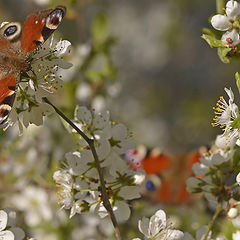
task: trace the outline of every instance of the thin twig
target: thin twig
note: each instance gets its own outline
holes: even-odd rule
[[[43,101],[52,106],[57,114],[65,120],[72,128],[76,130],[78,134],[82,136],[83,138],[88,144],[92,152],[96,165],[96,166],[99,176],[101,187],[101,198],[103,202],[103,204],[107,211],[111,219],[113,225],[115,229],[116,236],[118,240],[122,240],[122,239],[119,227],[115,216],[109,200],[109,196],[106,188],[103,173],[103,171],[100,165],[100,163],[94,144],[94,140],[87,137],[87,135],[82,132],[77,126],[54,105],[45,97],[44,96]]]
[[[222,205],[223,204],[219,203],[215,213],[212,218],[208,225],[208,227],[203,239],[203,240],[207,240],[208,236],[209,233],[213,226],[213,223],[214,225],[216,219],[221,212],[222,210]]]

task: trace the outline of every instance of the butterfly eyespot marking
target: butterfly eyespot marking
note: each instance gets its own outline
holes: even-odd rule
[[[8,40],[12,41],[16,41],[20,38],[21,34],[21,24],[17,22],[12,22],[14,23],[8,23],[3,26],[1,30],[3,32],[3,36]]]
[[[7,104],[1,104],[0,107],[0,124],[4,124],[5,123],[10,112],[12,108]]]
[[[45,27],[49,29],[53,29],[55,30],[61,22],[65,14],[65,10],[66,11],[64,7],[58,7],[49,14],[46,19],[46,23]]]
[[[4,31],[4,35],[7,37],[13,34],[17,31],[17,27],[18,26],[14,25],[9,27]]]

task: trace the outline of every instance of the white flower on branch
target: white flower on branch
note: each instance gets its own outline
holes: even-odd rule
[[[134,144],[130,141],[131,135],[126,127],[122,124],[118,124],[110,122],[110,115],[108,111],[97,113],[93,110],[91,111],[84,107],[79,107],[76,112],[75,123],[94,143],[96,151],[103,173],[110,204],[118,221],[126,221],[130,215],[130,209],[127,200],[135,199],[140,197],[140,189],[137,183],[141,182],[145,176],[144,172],[136,172],[130,169],[125,161],[124,161],[120,155],[136,144]],[[100,179],[93,154],[85,140],[79,134],[79,150],[66,153],[65,169],[55,172],[53,177],[60,189],[58,193],[60,207],[66,209],[70,209],[70,217],[87,211],[93,211],[101,217],[106,217],[108,213],[103,204]],[[74,134],[77,132],[72,130]]]
[[[214,123],[211,124],[214,126],[220,126],[220,128],[222,128],[224,132],[221,136],[217,138],[217,144],[221,146],[221,148],[223,148],[224,142],[224,136],[225,138],[225,146],[228,147],[233,147],[240,136],[240,131],[238,128],[234,128],[230,125],[232,124],[234,120],[236,120],[239,115],[239,110],[238,106],[234,103],[234,95],[231,89],[224,88],[229,98],[228,104],[223,97],[222,95],[214,108],[215,112]]]
[[[240,4],[236,1],[231,1],[233,0],[226,2],[226,15],[224,15],[218,14],[212,17],[211,22],[212,26],[216,29],[220,31],[226,31],[222,36],[222,41],[229,44],[229,40],[234,41],[239,40],[239,24],[240,8]]]
[[[184,235],[181,231],[173,229],[174,225],[170,222],[167,222],[166,215],[164,211],[163,210],[159,210],[149,219],[143,216],[142,220],[139,220],[138,225],[138,227],[140,231],[145,237],[145,239],[164,240],[168,239],[169,240],[178,240],[183,239]],[[135,240],[139,239],[140,238],[135,238]]]

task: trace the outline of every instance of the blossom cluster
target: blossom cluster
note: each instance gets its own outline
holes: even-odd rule
[[[214,15],[211,19],[211,24],[214,29],[221,32],[221,40],[219,40],[219,35],[216,31],[212,31],[212,29],[204,29],[203,32],[202,38],[205,39],[211,48],[217,48],[218,55],[222,62],[226,63],[230,63],[231,57],[239,57],[240,55],[239,47],[240,31],[240,3],[236,1],[231,0],[226,3],[225,14],[218,14]]]
[[[239,40],[240,28],[240,21],[239,23],[240,17],[240,4],[236,1],[231,0],[226,3],[225,15],[218,14],[212,17],[211,22],[212,26],[217,30],[225,32],[222,36],[221,40],[226,43],[228,44],[233,42]]]
[[[70,68],[73,65],[64,61],[63,57],[69,53],[71,49],[71,43],[66,40],[55,41],[54,37],[50,37],[45,43],[35,50],[28,61],[31,62],[31,70],[25,74],[21,76],[20,84],[19,82],[18,86],[18,90],[15,102],[12,110],[9,116],[8,124],[5,128],[14,124],[17,122],[21,134],[24,127],[28,127],[32,123],[39,126],[43,123],[43,116],[45,116],[52,112],[52,108],[47,104],[43,102],[42,98],[48,96],[52,94],[62,87],[63,81],[60,74],[61,70]]]
[[[227,214],[229,218],[236,222],[239,222],[236,217],[240,214],[237,208],[238,204],[239,206],[240,194],[238,186],[240,174],[238,174],[240,171],[239,154],[236,150],[240,137],[238,124],[239,108],[234,102],[234,95],[231,89],[224,88],[229,98],[228,102],[221,96],[215,108],[215,114],[213,126],[219,126],[223,130],[222,134],[217,136],[215,143],[210,150],[204,153],[200,159],[200,163],[195,163],[193,166],[194,177],[189,178],[187,181],[187,190],[192,193],[199,193],[203,192],[205,197],[208,201],[210,207],[216,208],[219,203]]]
[[[222,136],[221,136],[217,139],[218,143],[222,148],[233,147],[240,136],[240,132],[239,128],[234,128],[232,125],[234,121],[238,118],[239,114],[239,110],[238,106],[234,103],[234,95],[231,89],[224,88],[229,98],[228,104],[223,97],[222,95],[214,108],[215,112],[214,123],[211,124],[214,126],[220,126],[223,130],[224,132]]]
[[[110,121],[110,116],[108,111],[98,113],[93,110],[89,110],[85,107],[80,107],[76,109],[75,123],[88,137],[94,141],[95,148],[104,174],[104,178],[110,202],[117,219],[120,221],[124,221],[128,219],[130,215],[130,210],[126,201],[138,198],[140,197],[140,188],[135,184],[140,175],[143,175],[142,171],[138,172],[130,170],[126,162],[120,156],[128,150],[136,146],[130,141],[131,135],[123,124],[117,124]],[[94,157],[86,142],[83,138],[79,137],[78,148],[76,151],[66,153],[65,157],[64,168],[54,173],[53,177],[60,189],[59,193],[59,203],[63,209],[70,209],[70,218],[77,213],[89,211],[97,212],[100,217],[106,217],[107,213],[102,201],[101,194],[101,187]],[[75,130],[72,130],[74,135]]]

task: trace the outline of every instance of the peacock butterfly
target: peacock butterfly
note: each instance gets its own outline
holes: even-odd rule
[[[140,169],[144,169],[146,173],[146,177],[141,189],[142,191],[142,195],[152,203],[157,203],[161,202],[167,204],[173,205],[176,204],[178,205],[191,203],[193,200],[192,196],[187,192],[186,187],[186,181],[192,174],[192,167],[194,163],[198,162],[202,154],[202,150],[196,151],[189,154],[182,154],[175,156],[171,154],[167,154],[161,151],[157,148],[153,149],[148,149],[144,146],[140,145],[137,149],[129,150],[123,157],[128,163],[131,169],[135,170]]]
[[[4,23],[0,29],[0,127],[6,122],[13,105],[16,94],[17,86],[20,80],[21,74],[26,74],[31,68],[31,57],[36,49],[48,39],[57,28],[61,22],[66,13],[66,8],[63,6],[57,6],[56,8],[42,11],[35,12],[27,16],[26,20],[22,27],[19,22]]]

